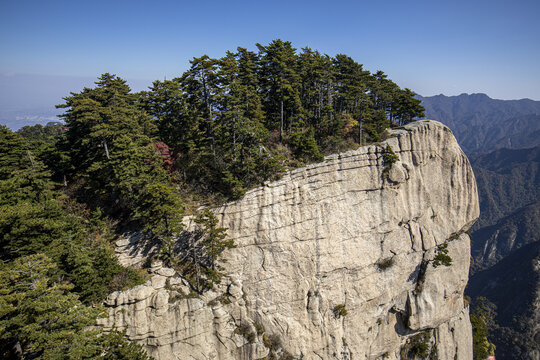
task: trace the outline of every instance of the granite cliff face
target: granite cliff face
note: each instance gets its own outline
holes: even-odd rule
[[[390,132],[392,136],[382,144],[362,147],[357,150],[327,157],[324,162],[293,170],[280,180],[249,191],[243,199],[214,210],[237,247],[228,251],[226,269],[229,275],[218,288],[197,298],[189,298],[187,284],[171,270],[154,263],[152,281],[127,291],[112,293],[106,301],[110,316],[100,322],[106,328],[126,329],[129,337],[145,345],[150,355],[161,360],[178,359],[398,359],[405,355],[437,355],[439,359],[472,359],[472,338],[468,312],[462,296],[469,276],[470,241],[465,232],[478,217],[479,211],[475,179],[468,161],[448,128],[434,121],[420,121]],[[154,248],[142,239],[132,237],[118,242],[119,257],[126,264],[137,264],[152,256]],[[399,160],[391,164],[388,146],[395,152]],[[451,258],[451,265],[439,264],[445,254]]]

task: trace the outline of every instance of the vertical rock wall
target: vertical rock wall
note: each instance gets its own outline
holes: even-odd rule
[[[219,208],[215,212],[237,247],[227,252],[226,271],[229,275],[217,289],[197,298],[189,298],[187,285],[169,269],[156,268],[151,282],[125,292],[112,294],[106,301],[110,316],[101,322],[104,327],[126,328],[129,336],[147,346],[149,354],[160,360],[177,359],[398,359],[404,355],[422,351],[439,359],[472,359],[472,338],[468,312],[463,300],[463,292],[467,282],[470,256],[470,240],[464,232],[473,224],[479,214],[476,184],[470,165],[448,128],[434,121],[419,121],[393,131],[384,143],[326,157],[325,161],[292,171],[279,180],[248,192],[243,199]],[[120,257],[126,264],[135,264],[153,251],[141,238],[118,242]],[[392,165],[384,161],[387,144],[400,159]],[[450,257],[450,263],[441,260]]]

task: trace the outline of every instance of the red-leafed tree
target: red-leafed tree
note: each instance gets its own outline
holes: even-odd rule
[[[175,157],[176,157],[174,153],[165,142],[161,141],[160,141],[155,144],[155,147],[156,151],[160,154],[163,161],[163,165],[166,170],[170,172],[174,171],[174,163]]]

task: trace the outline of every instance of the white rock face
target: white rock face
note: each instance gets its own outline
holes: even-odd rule
[[[470,165],[448,128],[435,121],[420,121],[391,132],[392,136],[380,146],[372,145],[329,157],[323,162],[292,171],[279,180],[248,192],[243,199],[215,210],[216,214],[238,247],[227,251],[226,271],[229,275],[220,288],[199,298],[188,298],[185,285],[172,271],[164,269],[155,272],[150,283],[125,292],[111,294],[107,302],[109,317],[101,321],[106,328],[127,329],[128,336],[146,346],[150,355],[160,360],[179,359],[261,359],[274,354],[306,359],[397,359],[418,333],[427,336],[430,352],[442,359],[472,359],[472,338],[468,312],[463,303],[463,292],[467,282],[470,256],[470,239],[464,233],[479,216],[476,184]],[[121,260],[127,264],[140,263],[151,247],[141,239],[120,242]],[[400,159],[392,165],[384,164],[383,151],[387,143]],[[452,265],[433,266],[437,255],[442,253],[444,243]],[[346,315],[336,314],[340,308],[346,310]],[[122,251],[128,245],[130,252]]]

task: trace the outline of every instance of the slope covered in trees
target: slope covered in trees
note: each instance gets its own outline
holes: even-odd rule
[[[87,213],[56,189],[48,171],[32,152],[27,142],[4,127],[0,127],[0,257],[0,340],[0,352],[4,358],[40,358],[44,359],[79,358],[144,359],[145,355],[141,348],[129,344],[118,334],[103,335],[98,331],[91,331],[86,328],[94,324],[96,316],[102,311],[99,307],[89,306],[100,302],[109,292],[131,286],[140,281],[141,277],[136,271],[124,268],[119,265],[109,242],[109,228],[100,220]]]
[[[501,260],[495,265],[477,273],[470,279],[468,291],[473,297],[484,297],[488,299],[486,303],[491,309],[488,319],[489,325],[489,338],[496,346],[495,356],[501,359],[533,359],[539,349],[538,320],[539,322],[538,304],[540,292],[540,272],[538,266],[540,259],[540,240],[523,246],[512,252]]]
[[[500,149],[484,155],[471,156],[470,160],[474,170],[478,186],[481,211],[481,216],[473,228],[474,231],[483,227],[493,225],[499,220],[536,200],[540,200],[540,147],[513,150],[507,149]]]
[[[148,91],[133,94],[124,80],[108,73],[101,76],[95,86],[67,96],[63,105],[65,126],[59,128],[25,127],[17,134],[0,127],[0,230],[1,252],[0,333],[2,354],[7,357],[30,358],[78,358],[137,359],[146,357],[140,348],[124,341],[121,334],[114,333],[107,335],[88,330],[101,310],[98,305],[109,292],[144,282],[144,273],[120,266],[115,258],[112,245],[121,232],[132,229],[143,230],[161,245],[160,257],[189,281],[194,292],[203,293],[220,280],[224,250],[233,246],[211,212],[198,207],[214,202],[241,197],[247,189],[279,176],[289,168],[322,159],[324,154],[354,147],[366,142],[380,140],[386,127],[405,124],[422,115],[423,108],[410,89],[401,89],[381,71],[372,74],[347,55],[328,56],[307,48],[298,51],[288,42],[276,40],[267,45],[257,45],[258,53],[240,47],[217,60],[204,56],[192,59],[189,70],[173,80],[156,81]],[[181,222],[184,215],[193,215],[197,226],[193,233],[187,235]]]
[[[487,154],[472,156],[470,158],[478,184],[481,213],[480,218],[473,228],[471,253],[473,257],[470,284],[467,291],[473,298],[486,297],[485,303],[491,307],[489,323],[490,339],[497,347],[496,354],[500,359],[528,358],[532,352],[538,350],[535,332],[535,320],[540,314],[536,306],[540,283],[540,279],[535,263],[540,255],[538,247],[540,243],[540,179],[539,175],[540,147],[525,149],[500,149]]]
[[[472,268],[473,273],[479,270],[495,264],[506,256],[529,243],[540,242],[540,199],[530,204],[519,209],[508,216],[502,218],[495,225],[483,227],[474,233],[474,242],[471,251],[475,261]]]
[[[297,51],[290,42],[276,40],[265,46],[258,44],[257,54],[241,47],[217,60],[204,56],[192,59],[190,69],[176,79],[154,82],[150,90],[142,93],[140,101],[143,109],[156,120],[159,138],[171,148],[176,156],[176,165],[183,182],[201,187],[206,192],[211,191],[232,198],[241,196],[246,189],[272,177],[289,167],[309,161],[322,159],[323,154],[342,150],[367,141],[377,141],[386,127],[404,124],[423,114],[423,108],[410,89],[401,89],[381,71],[372,74],[347,55],[338,55],[333,58],[308,48]]]

